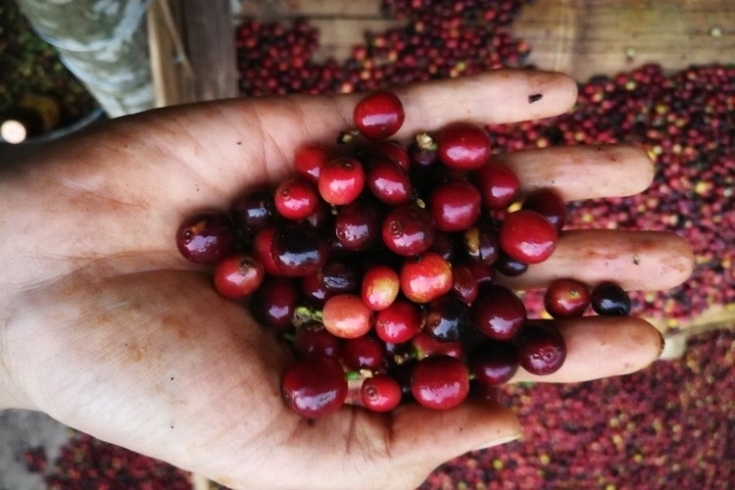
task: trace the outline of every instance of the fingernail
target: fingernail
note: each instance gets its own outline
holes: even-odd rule
[[[513,441],[520,439],[522,435],[521,433],[516,433],[505,436],[497,438],[487,442],[474,449],[477,450],[481,450],[500,445],[506,444]]]

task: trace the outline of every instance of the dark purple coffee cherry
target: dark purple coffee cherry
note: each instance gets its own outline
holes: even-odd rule
[[[189,261],[199,264],[215,264],[231,252],[235,241],[235,233],[231,222],[227,216],[220,213],[213,212],[196,215],[184,221],[179,227],[176,234],[176,242],[179,252]]]
[[[592,289],[590,302],[593,310],[599,315],[604,316],[626,316],[630,314],[631,308],[631,301],[628,295],[622,287],[615,283],[607,281],[599,284]]]
[[[538,375],[547,375],[556,371],[562,366],[566,356],[566,346],[563,338],[557,330],[543,323],[530,323],[523,328],[516,340],[520,365],[530,373]]]

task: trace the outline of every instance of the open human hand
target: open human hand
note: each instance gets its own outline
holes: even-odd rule
[[[291,159],[297,146],[328,140],[351,126],[352,109],[359,95],[240,99],[169,108],[117,119],[58,143],[0,171],[0,270],[0,406],[38,410],[93,436],[201,474],[234,488],[413,488],[439,464],[470,450],[492,446],[521,436],[521,427],[509,409],[484,401],[471,401],[442,413],[407,404],[388,414],[377,414],[348,406],[328,417],[309,422],[288,411],[280,396],[279,379],[291,361],[288,352],[253,320],[246,309],[217,295],[205,270],[182,259],[173,238],[181,220],[204,208],[225,208],[243,189],[277,183],[292,173]],[[406,138],[459,119],[485,123],[506,123],[552,116],[568,110],[576,100],[576,83],[564,75],[549,72],[500,70],[481,75],[395,88],[406,109],[406,122],[397,137]],[[689,277],[693,259],[688,245],[675,235],[662,233],[590,230],[564,232],[552,257],[505,284],[518,288],[547,285],[553,277],[574,277],[590,284],[611,278],[628,289],[653,290],[671,288]],[[653,178],[652,164],[644,152],[628,146],[580,146],[518,152],[497,157],[517,172],[526,192],[539,187],[554,187],[570,200],[630,195],[643,191]],[[657,358],[663,342],[657,330],[644,320],[630,317],[588,317],[558,322],[569,352],[563,367],[543,381],[572,382],[624,374],[643,368]],[[539,379],[520,370],[515,381]],[[530,94],[544,95],[531,105]]]

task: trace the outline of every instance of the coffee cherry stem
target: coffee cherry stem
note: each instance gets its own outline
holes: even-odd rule
[[[433,151],[437,149],[437,144],[433,137],[427,133],[423,132],[416,135],[415,140],[418,148],[425,150],[429,150]]]
[[[348,144],[353,142],[355,138],[359,136],[359,132],[356,128],[348,131],[344,131],[340,133],[337,139],[337,144]]]
[[[415,347],[410,349],[406,352],[396,353],[393,357],[393,361],[395,365],[401,365],[405,363],[418,358],[418,351]]]
[[[357,381],[361,382],[365,379],[373,376],[373,372],[368,369],[362,369],[358,370],[350,370],[345,372],[345,377],[348,382],[352,382]]]
[[[365,380],[374,377],[375,375],[370,369],[361,369],[359,370],[350,370],[345,372],[345,376],[348,386],[348,393],[345,401],[345,405],[360,407],[366,407],[362,399],[361,392],[362,386]]]
[[[313,323],[323,323],[322,311],[303,305],[294,308],[291,321],[294,327],[300,327],[306,324]]]

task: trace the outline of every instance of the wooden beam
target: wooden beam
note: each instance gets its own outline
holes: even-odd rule
[[[631,1],[613,4],[609,2],[554,1],[538,2],[524,7],[512,27],[514,35],[525,39],[531,46],[530,62],[541,68],[566,72],[583,82],[598,74],[612,75],[649,63],[658,63],[667,71],[681,70],[695,64],[735,63],[735,16],[731,2],[714,0],[680,0],[665,2],[651,2]]]
[[[147,23],[152,74],[155,91],[155,107],[161,107],[189,102],[195,100],[191,91],[191,82],[193,78],[193,71],[187,57],[185,48],[181,39],[179,20],[175,17],[168,0],[154,0],[150,5],[147,16]]]
[[[228,0],[154,0],[148,12],[148,35],[157,106],[163,106],[238,96],[236,60],[234,37],[233,17]]]
[[[312,19],[316,18],[327,19],[381,19],[381,0],[366,0],[354,1],[334,0],[307,0],[303,1],[281,0],[242,0],[237,15],[244,17],[252,17],[267,21],[272,21],[300,17]]]
[[[238,95],[238,84],[237,62],[234,38],[233,17],[229,0],[175,0],[182,15],[183,36],[189,60],[194,72],[193,89],[195,100],[199,101],[233,97]]]

